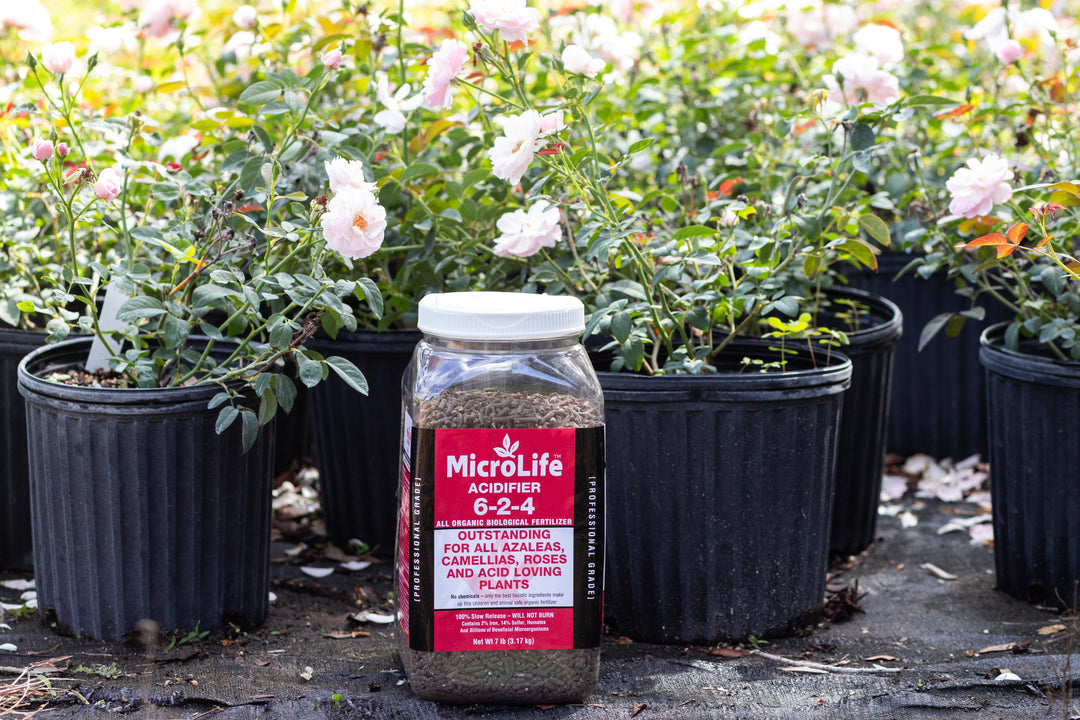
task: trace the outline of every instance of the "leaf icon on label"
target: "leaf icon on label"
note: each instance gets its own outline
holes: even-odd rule
[[[518,447],[519,443],[515,441],[512,445],[508,434],[504,436],[502,446],[493,448],[495,453],[499,456],[505,458],[511,458]]]

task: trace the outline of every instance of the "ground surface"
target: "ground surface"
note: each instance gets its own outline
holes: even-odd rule
[[[599,687],[583,704],[563,707],[454,707],[415,699],[397,661],[393,626],[349,619],[360,612],[389,613],[390,565],[379,563],[355,572],[313,555],[285,556],[294,543],[276,542],[273,589],[277,599],[264,626],[246,634],[219,633],[167,647],[111,644],[61,637],[43,627],[37,616],[6,620],[11,630],[0,628],[0,643],[17,649],[0,653],[0,689],[18,687],[17,673],[29,664],[69,655],[49,677],[60,698],[37,716],[47,718],[371,718],[459,718],[478,715],[517,719],[687,718],[904,720],[910,718],[980,718],[1010,720],[1071,717],[1063,702],[1070,684],[1080,690],[1080,646],[1074,618],[1021,603],[995,590],[990,548],[971,544],[965,533],[936,534],[947,521],[974,512],[973,505],[933,502],[912,509],[919,525],[905,528],[894,516],[879,519],[879,540],[862,556],[838,566],[831,585],[852,587],[857,580],[863,611],[848,621],[812,627],[804,636],[773,641],[760,650],[791,660],[827,664],[824,668],[788,666],[778,658],[742,653],[752,646],[702,647],[660,646],[629,642],[613,627],[604,640]],[[300,564],[336,566],[334,574],[318,580],[301,572]],[[927,562],[957,578],[945,581],[923,567]],[[0,588],[0,599],[11,603],[18,592]],[[21,711],[42,710],[42,704],[23,703]]]

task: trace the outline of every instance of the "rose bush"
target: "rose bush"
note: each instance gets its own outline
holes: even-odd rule
[[[1059,8],[1018,11],[977,6],[934,6],[932,16],[907,4],[664,2],[565,5],[521,0],[475,0],[452,7],[413,0],[349,9],[326,3],[311,14],[254,3],[238,8],[209,1],[148,0],[84,34],[31,49],[41,72],[62,72],[65,80],[5,70],[21,111],[3,116],[23,151],[8,178],[4,233],[13,238],[50,238],[70,215],[76,239],[23,266],[60,268],[73,251],[84,268],[127,260],[125,288],[131,291],[143,276],[170,277],[191,293],[213,273],[202,259],[250,270],[298,269],[295,246],[309,236],[329,253],[305,257],[335,289],[332,310],[311,315],[319,329],[410,327],[419,298],[430,291],[480,289],[575,293],[590,306],[590,331],[606,336],[618,366],[649,372],[706,372],[731,337],[793,327],[852,266],[873,268],[883,245],[917,251],[914,271],[927,274],[949,267],[973,302],[970,317],[1015,274],[975,273],[990,251],[957,250],[958,240],[981,237],[1018,187],[1070,177],[1073,152],[1065,146],[1075,23]],[[57,173],[87,163],[79,185],[52,182],[49,198],[73,197],[69,214],[53,212],[25,189],[40,176],[35,156],[47,154]],[[42,298],[19,321],[73,320],[66,286]],[[237,235],[208,255],[200,237],[208,228]],[[25,279],[4,285],[16,307],[35,282]],[[52,88],[51,124],[36,113],[45,89]],[[110,276],[98,272],[86,285],[96,292]],[[71,92],[70,78],[101,77]],[[285,323],[298,339],[314,326]],[[89,136],[83,145],[71,131],[82,122]],[[137,318],[140,328],[162,321],[154,315]],[[24,27],[5,20],[14,37]],[[111,228],[93,241],[91,229]]]

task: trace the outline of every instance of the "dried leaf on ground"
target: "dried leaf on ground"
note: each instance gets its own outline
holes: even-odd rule
[[[334,573],[334,568],[324,568],[301,566],[300,571],[312,577],[319,578],[325,578]]]
[[[707,654],[714,656],[719,656],[729,658],[739,658],[749,656],[748,652],[744,650],[729,648],[717,647],[709,650]]]
[[[35,589],[35,581],[32,579],[29,580],[19,579],[0,581],[0,586],[10,589],[20,591],[32,590]]]
[[[887,655],[875,655],[875,656],[864,658],[864,660],[868,662],[883,661],[893,661],[898,662],[899,658]]]
[[[837,623],[849,620],[857,613],[865,612],[860,606],[861,599],[865,597],[866,593],[859,593],[857,580],[853,586],[844,587],[836,589],[826,587],[827,598],[824,608],[824,617],[831,622]]]
[[[362,611],[348,617],[353,620],[359,623],[371,622],[378,624],[389,624],[395,622],[396,618],[391,614],[382,614],[365,611]]]
[[[1042,627],[1036,632],[1042,636],[1046,636],[1055,634],[1066,631],[1068,629],[1066,625],[1060,624],[1055,624]]]
[[[634,717],[641,713],[641,712],[647,708],[647,704],[640,704],[634,706],[630,713],[630,717]]]
[[[1002,652],[1009,652],[1016,648],[1017,646],[1015,642],[1010,642],[1008,643],[990,646],[985,647],[977,651],[977,654],[984,654]]]
[[[364,631],[352,631],[350,632],[332,632],[323,634],[323,637],[329,639],[350,639],[371,637],[371,633]]]
[[[786,666],[779,668],[782,671],[795,673],[814,674],[832,674],[825,669],[800,666]]]
[[[920,567],[924,569],[932,575],[942,580],[951,581],[959,579],[959,576],[950,573],[931,563],[923,563]]]

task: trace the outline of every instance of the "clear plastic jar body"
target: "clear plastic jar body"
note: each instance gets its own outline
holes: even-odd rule
[[[586,353],[575,336],[506,342],[456,340],[425,334],[403,379],[403,458],[398,557],[399,649],[412,689],[420,698],[451,703],[561,703],[579,701],[591,692],[598,680],[603,564],[603,396]]]

